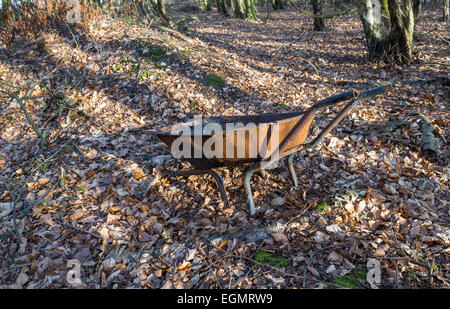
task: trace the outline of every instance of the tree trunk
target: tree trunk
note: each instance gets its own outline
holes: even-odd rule
[[[226,5],[225,0],[216,0],[217,8],[218,12],[222,15],[225,16],[229,16],[229,13]]]
[[[258,20],[256,9],[254,4],[254,0],[244,0],[245,14],[246,19]]]
[[[238,18],[245,19],[245,10],[243,0],[234,0],[234,16]]]
[[[151,0],[153,6],[155,10],[165,25],[171,28],[175,27],[172,21],[169,17],[166,12],[165,3],[164,5],[164,0]]]
[[[211,0],[201,0],[202,9],[205,10],[209,11],[210,10],[212,9]]]
[[[284,0],[271,0],[273,9],[275,10],[284,9],[284,8],[286,4]]]
[[[414,24],[417,25],[421,18],[421,9],[422,11],[421,4],[421,0],[413,0],[413,6],[414,20]]]
[[[271,5],[270,0],[266,0],[266,10],[267,14],[266,17],[266,21],[268,21],[271,17],[270,9]]]
[[[357,5],[359,16],[362,22],[365,34],[367,45],[369,52],[369,58],[378,57],[384,54],[383,24],[381,15],[381,6],[379,0],[358,0]]]
[[[397,61],[404,63],[408,63],[412,60],[414,43],[413,37],[414,31],[414,13],[412,0],[388,0],[391,27],[388,42],[389,53],[396,58]]]
[[[324,31],[325,29],[325,23],[323,18],[321,18],[323,15],[323,0],[311,0],[311,4],[313,8],[314,20],[314,31]]]
[[[231,12],[234,12],[235,10],[235,4],[234,0],[226,0],[226,5],[228,10],[231,16]]]
[[[444,8],[443,13],[443,20],[445,21],[449,21],[450,19],[450,0],[445,0]]]

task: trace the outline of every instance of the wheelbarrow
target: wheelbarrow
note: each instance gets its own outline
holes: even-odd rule
[[[246,192],[250,214],[254,215],[256,211],[250,184],[251,177],[256,171],[273,167],[281,159],[287,157],[287,164],[294,186],[298,186],[297,176],[293,164],[293,158],[297,151],[315,148],[322,140],[351,110],[362,99],[382,94],[392,87],[388,85],[375,88],[358,95],[357,91],[352,90],[323,99],[305,111],[283,113],[236,116],[210,117],[205,120],[200,119],[153,131],[171,150],[174,157],[189,161],[196,169],[179,171],[165,171],[166,176],[183,176],[209,174],[214,177],[219,189],[223,202],[227,208],[229,204],[224,184],[220,175],[212,169],[221,167],[248,166],[244,178],[244,187]],[[310,127],[315,116],[322,109],[337,105],[350,100],[327,126],[310,143],[305,143]],[[173,150],[174,144],[183,145],[181,153]]]

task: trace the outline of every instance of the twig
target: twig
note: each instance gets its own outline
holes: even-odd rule
[[[0,89],[0,93],[3,93],[7,95],[18,102],[28,122],[31,126],[33,130],[41,141],[40,149],[42,149],[39,151],[42,151],[45,144],[45,133],[40,132],[35,123],[32,119],[27,110],[25,105],[22,100],[22,98],[24,98],[28,96],[29,90],[27,93],[24,97],[20,98],[18,97],[14,94]]]
[[[13,193],[13,191],[10,186],[9,183],[4,180],[3,181],[6,187],[10,194],[12,202],[13,202],[13,228],[17,239],[19,244],[21,244],[22,243],[19,232],[17,226],[16,221],[17,217],[16,214],[16,204],[19,198],[15,198],[15,196]]]
[[[63,221],[55,220],[54,222],[59,224],[76,230],[82,232],[86,233],[90,235],[99,239],[104,239],[103,237],[99,235],[86,230],[72,225],[67,223]]]
[[[64,207],[63,206],[58,215],[59,219],[60,220],[54,220],[54,222],[59,224],[73,229],[78,231],[86,233],[96,238],[104,240],[104,237],[101,236],[97,234],[75,226],[65,222],[63,218]],[[77,181],[73,184],[72,189],[73,191],[79,183],[79,181]],[[59,203],[61,204],[65,203],[63,202]]]
[[[83,153],[76,143],[71,139],[70,138],[70,143],[74,146],[75,152],[77,152],[80,156],[82,160],[85,165],[87,164],[87,162]]]
[[[307,59],[303,59],[315,70],[316,75],[319,75],[319,72],[317,68],[312,62]]]
[[[71,34],[73,38],[76,45],[77,50],[79,47],[78,41],[77,40],[75,36],[70,28],[70,27],[67,22],[66,20],[65,23]]]
[[[311,203],[305,207],[300,213],[300,214],[297,215],[293,218],[288,221],[285,225],[287,227],[289,227],[290,224],[301,217],[309,210],[313,207],[314,204],[315,206],[315,203]]]
[[[315,255],[313,255],[304,272],[304,274],[305,278],[304,278],[302,283],[302,287],[305,288],[306,282],[306,276],[308,269],[315,260],[316,259]]]

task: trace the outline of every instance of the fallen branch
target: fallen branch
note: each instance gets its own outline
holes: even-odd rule
[[[421,121],[422,122],[421,127],[422,139],[420,147],[422,154],[430,158],[436,157],[436,152],[434,132],[434,127],[430,120],[424,115],[420,113],[416,114]]]
[[[59,224],[76,230],[82,232],[86,233],[96,238],[101,239],[103,240],[104,238],[103,237],[99,235],[86,230],[67,223],[63,221],[55,220],[54,222]]]

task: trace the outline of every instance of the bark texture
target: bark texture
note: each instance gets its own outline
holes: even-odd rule
[[[450,19],[450,0],[445,0],[443,14],[443,20],[445,21],[449,21]]]
[[[358,13],[362,23],[365,34],[368,49],[370,58],[376,57],[382,55],[384,51],[383,25],[382,18],[382,9],[379,0],[357,0]]]
[[[413,37],[416,21],[420,16],[420,8],[414,0],[358,0],[357,4],[359,16],[363,25],[367,43],[370,58],[374,58],[387,57],[401,63],[409,63],[413,58],[414,41]],[[389,19],[385,18],[387,13]]]
[[[313,8],[314,20],[314,31],[324,31],[325,29],[325,24],[324,19],[320,16],[323,16],[323,0],[311,0],[311,4]]]
[[[413,8],[413,0],[388,0],[391,28],[388,42],[389,48],[389,54],[393,55],[399,62],[408,63],[412,60],[413,56],[414,41],[413,39],[415,20]]]

